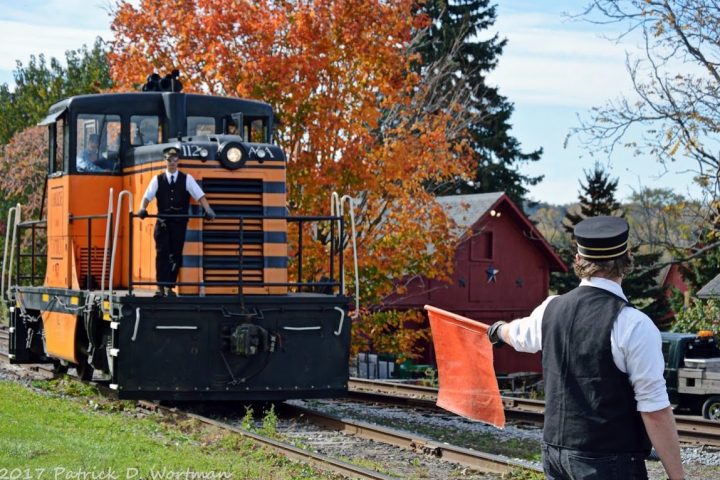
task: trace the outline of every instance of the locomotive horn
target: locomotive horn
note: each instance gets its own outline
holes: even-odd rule
[[[164,91],[171,92],[181,92],[183,88],[182,84],[178,79],[180,74],[178,69],[174,69],[171,73],[161,78],[159,74],[153,73],[147,77],[146,84],[142,86],[142,91],[156,91],[160,92]]]

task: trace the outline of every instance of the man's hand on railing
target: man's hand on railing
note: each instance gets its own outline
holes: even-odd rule
[[[140,218],[143,219],[144,219],[147,217],[148,213],[146,209],[145,208],[141,208],[135,215]]]
[[[214,211],[209,205],[205,212],[205,215],[208,220],[214,220],[216,217],[216,215]]]

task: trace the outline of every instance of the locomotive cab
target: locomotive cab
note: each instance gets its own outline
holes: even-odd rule
[[[259,101],[158,91],[77,96],[56,103],[41,124],[49,126],[47,219],[23,221],[21,205],[11,209],[7,224],[12,227],[11,249],[4,252],[2,293],[11,311],[11,362],[52,362],[61,370],[73,365],[85,379],[96,371],[104,375],[121,398],[263,400],[341,395],[347,390],[350,331],[349,304],[343,272],[344,219],[340,216],[290,217],[286,208],[286,159],[281,149],[272,143],[273,113],[270,106]],[[153,229],[159,216],[153,201],[144,220],[134,215],[152,178],[165,170],[162,151],[172,145],[179,153],[179,169],[194,176],[218,216],[210,222],[194,202],[182,216],[188,221],[178,286],[179,297],[155,298],[156,280]],[[309,262],[302,246],[319,240],[310,235],[313,223],[329,234],[322,238],[324,258]]]

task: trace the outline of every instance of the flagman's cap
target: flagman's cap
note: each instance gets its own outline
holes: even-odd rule
[[[628,251],[629,226],[626,220],[620,217],[604,216],[598,216],[585,219],[576,225],[574,230],[579,256],[591,260],[610,260],[621,256]]]
[[[169,147],[163,150],[163,152],[164,158],[167,159],[172,157],[176,157],[178,156],[178,152],[176,148],[172,147]]]

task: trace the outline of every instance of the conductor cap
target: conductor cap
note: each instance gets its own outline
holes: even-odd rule
[[[574,230],[579,256],[591,260],[610,260],[621,256],[628,251],[629,226],[626,220],[620,217],[604,216],[586,218],[575,226]]]
[[[170,158],[176,158],[178,157],[178,153],[177,149],[173,147],[170,147],[163,150],[163,155],[166,160]]]

